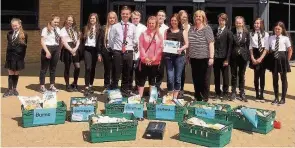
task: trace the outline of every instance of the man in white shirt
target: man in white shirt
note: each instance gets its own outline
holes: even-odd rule
[[[110,37],[109,44],[112,49],[113,53],[112,79],[112,83],[111,88],[113,89],[117,89],[118,87],[118,82],[122,72],[121,91],[124,96],[129,96],[131,91],[129,88],[130,71],[132,70],[134,46],[135,44],[136,29],[135,25],[129,22],[129,20],[131,16],[131,10],[129,7],[125,6],[121,9],[121,16],[122,20],[118,23],[113,25],[111,28],[109,36]]]
[[[133,69],[131,70],[129,82],[130,86],[129,86],[131,90],[132,88],[133,78],[133,74],[135,71],[135,86],[137,86],[138,78],[137,80],[138,69],[137,69],[139,62],[139,50],[138,52],[139,39],[140,35],[148,28],[146,26],[140,23],[141,17],[141,16],[140,12],[136,11],[135,11],[133,12],[132,13],[132,17],[131,15],[132,22],[136,27],[135,43],[134,47],[133,60]],[[138,88],[134,89],[136,91],[137,89]]]
[[[158,11],[157,16],[159,24],[159,32],[164,38],[164,35],[166,31],[169,27],[168,26],[164,24],[164,22],[166,19],[166,14],[163,10],[159,10],[161,11]],[[160,87],[164,77],[164,71],[165,67],[164,63],[166,62],[161,62],[158,73],[156,79],[156,86],[158,90],[158,92],[161,92],[162,91],[161,87]]]

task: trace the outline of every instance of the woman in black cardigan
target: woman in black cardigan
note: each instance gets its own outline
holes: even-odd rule
[[[25,64],[24,59],[26,54],[27,42],[28,37],[24,30],[23,31],[21,20],[16,18],[11,19],[11,24],[12,30],[8,32],[7,37],[7,43],[8,41],[7,48],[6,57],[5,68],[8,69],[9,76],[8,77],[8,89],[9,90],[4,93],[3,98],[5,97],[12,96],[18,96],[19,94],[17,90],[16,89],[19,77],[19,71],[23,70],[25,68]]]

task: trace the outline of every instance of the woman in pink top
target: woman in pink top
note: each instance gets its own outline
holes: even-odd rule
[[[147,30],[140,35],[139,40],[140,61],[138,79],[139,80],[138,85],[138,90],[141,97],[142,97],[145,83],[147,76],[149,82],[150,88],[155,85],[156,80],[156,76],[160,62],[162,57],[163,43],[163,37],[159,34],[158,27],[158,21],[156,17],[154,16],[150,16],[147,21]]]

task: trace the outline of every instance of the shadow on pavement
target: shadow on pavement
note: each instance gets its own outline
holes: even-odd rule
[[[13,117],[15,118],[11,118],[16,121],[17,121],[19,127],[22,127],[22,117]]]

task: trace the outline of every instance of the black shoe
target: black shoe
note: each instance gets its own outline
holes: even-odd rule
[[[3,94],[3,98],[8,97],[13,95],[12,89],[11,91],[10,89],[8,90]]]
[[[19,96],[19,94],[17,90],[15,89],[11,90],[13,91],[13,95],[15,96]]]
[[[72,91],[77,92],[78,91],[78,87],[77,84],[71,84]]]
[[[86,97],[90,95],[90,90],[89,89],[85,89],[84,92],[84,96]]]
[[[262,94],[259,98],[259,101],[263,103],[265,102],[264,96]]]
[[[234,101],[236,98],[236,93],[232,93],[229,99],[229,101]]]
[[[256,97],[254,98],[258,101],[260,101],[260,97],[258,92],[256,92]]]
[[[281,99],[278,104],[279,105],[285,104],[285,99]]]
[[[274,101],[273,100],[271,104],[274,105],[279,103],[279,99],[276,98]]]
[[[73,92],[73,91],[72,87],[68,85],[67,87],[66,85],[66,91],[69,92]]]
[[[121,89],[121,93],[123,97],[130,97],[131,96],[130,91]]]
[[[245,93],[241,93],[240,95],[240,99],[245,102],[248,102],[247,97],[246,99]]]
[[[94,92],[93,87],[89,87],[89,93],[93,94]]]

